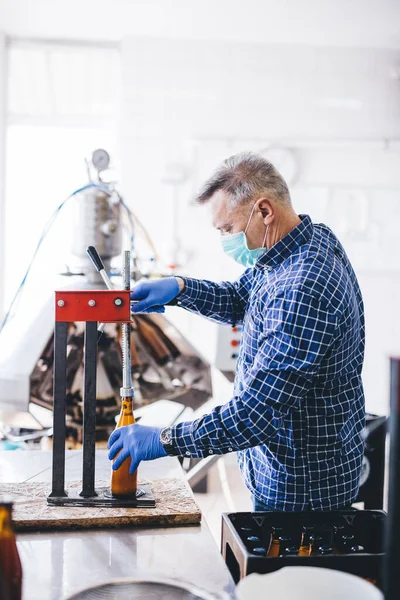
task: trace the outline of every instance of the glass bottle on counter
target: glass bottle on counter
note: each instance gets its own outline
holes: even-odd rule
[[[0,499],[0,590],[1,598],[5,600],[21,600],[22,594],[22,569],[17,547],[15,535],[13,530],[11,517],[12,511],[12,501],[8,498]]]
[[[116,471],[112,470],[111,485],[111,493],[115,496],[131,496],[136,494],[137,482],[137,471],[132,476],[129,472],[131,464],[131,459],[129,456]],[[122,399],[120,416],[116,428],[133,424],[135,423],[132,407],[132,398],[123,397]]]

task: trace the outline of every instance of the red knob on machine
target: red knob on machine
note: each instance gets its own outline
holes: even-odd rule
[[[239,340],[233,339],[232,341],[231,339],[231,344],[234,348],[235,347],[239,346],[239,342],[240,344]]]

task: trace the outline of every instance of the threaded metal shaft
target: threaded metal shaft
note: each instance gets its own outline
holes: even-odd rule
[[[122,323],[122,366],[123,386],[121,389],[121,396],[132,397],[133,393],[131,369],[131,359],[130,336],[130,323]],[[130,251],[124,251],[123,278],[123,290],[130,290]]]

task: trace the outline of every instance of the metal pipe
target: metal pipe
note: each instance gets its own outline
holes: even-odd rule
[[[99,273],[103,280],[107,288],[107,289],[111,290],[114,289],[112,285],[112,283],[107,273],[104,268],[100,270]]]
[[[132,385],[131,362],[130,333],[130,323],[122,323],[122,365],[123,385],[120,392],[122,398],[127,397],[133,397],[134,393]],[[123,278],[123,290],[130,290],[130,251],[124,251]]]
[[[98,272],[102,278],[108,290],[114,289],[111,281],[106,271],[102,260],[95,247],[93,246],[88,246],[86,251],[90,259]],[[100,323],[98,327],[98,338],[99,340],[105,328],[105,323]]]
[[[96,430],[96,388],[97,356],[97,321],[88,321],[86,324],[85,333],[84,374],[84,400],[83,423],[83,459],[82,490],[80,495],[84,497],[91,497],[96,496],[95,487],[95,452]]]
[[[68,323],[64,322],[56,322],[55,326],[54,347],[54,388],[53,395],[54,399],[53,416],[53,452],[52,475],[52,491],[49,497],[57,497],[66,496],[65,485],[65,465],[66,409],[66,400],[67,378],[66,372],[67,362],[67,349]]]
[[[107,273],[104,268],[99,271],[99,273],[103,280],[107,288],[107,289],[112,290],[113,288],[111,281]],[[105,323],[100,323],[98,327],[98,339],[100,338],[105,328]]]

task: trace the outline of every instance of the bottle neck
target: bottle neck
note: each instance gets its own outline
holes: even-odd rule
[[[4,505],[0,505],[0,538],[4,539],[5,538],[10,538],[14,537],[11,521],[11,510],[8,506]]]
[[[123,398],[122,400],[121,407],[121,411],[125,416],[129,416],[133,415],[132,406],[132,400],[129,398]]]

